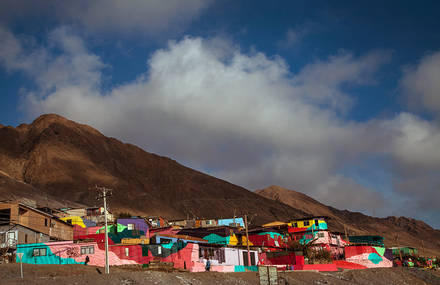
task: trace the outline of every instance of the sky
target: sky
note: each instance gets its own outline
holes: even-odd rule
[[[440,18],[438,14],[440,3],[433,1],[322,1],[153,0],[149,1],[85,0],[63,2],[52,0],[6,0],[0,2],[0,124],[13,126],[31,122],[41,114],[56,113],[78,122],[88,124],[105,134],[139,146],[147,151],[173,158],[180,163],[252,190],[277,185],[305,193],[328,205],[381,217],[392,215],[414,217],[440,229]]]

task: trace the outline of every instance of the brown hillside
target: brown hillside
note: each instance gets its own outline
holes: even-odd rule
[[[302,212],[286,206],[280,207],[279,203],[258,195],[243,188],[183,166],[173,160],[150,153],[130,144],[125,144],[113,138],[106,137],[96,130],[88,126],[79,124],[57,115],[43,115],[29,125],[24,124],[17,127],[0,127],[0,171],[9,178],[7,186],[12,190],[16,181],[31,187],[36,195],[50,194],[54,197],[88,205],[95,205],[97,193],[89,188],[95,184],[107,186],[114,189],[109,205],[114,212],[128,211],[134,214],[154,215],[158,214],[171,218],[182,218],[187,216],[210,217],[230,217],[235,214],[258,213],[256,220],[262,222],[298,216],[303,216]],[[31,190],[27,189],[20,194],[28,197]]]
[[[340,210],[325,205],[302,193],[277,186],[272,186],[255,192],[260,195],[286,204],[293,208],[306,212],[309,215],[321,215],[330,217],[329,224],[330,229],[336,231],[343,232],[347,230],[348,234],[357,235],[371,234],[384,236],[386,245],[391,246],[411,246],[419,248],[419,253],[423,255],[423,248],[426,255],[440,255],[440,230],[434,229],[422,221],[404,217],[396,217],[378,218],[365,215],[361,213],[344,210]]]

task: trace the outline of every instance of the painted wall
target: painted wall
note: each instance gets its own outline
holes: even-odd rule
[[[59,219],[65,222],[70,223],[70,224],[80,226],[82,228],[86,228],[86,225],[83,220],[80,216],[66,216],[68,217],[63,217]]]
[[[393,267],[393,257],[391,249],[387,249],[383,247],[367,246],[346,246],[345,249],[345,253],[346,261],[362,265],[368,268],[385,267]]]
[[[117,223],[122,225],[127,226],[130,224],[132,224],[134,225],[134,229],[138,230],[142,232],[141,234],[146,236],[147,238],[151,237],[149,235],[149,227],[145,221],[144,219],[138,218],[129,218],[125,219],[117,219]]]
[[[268,231],[266,232],[254,233],[250,233],[249,235],[249,239],[250,245],[256,246],[260,246],[276,248],[284,248],[287,246],[285,242],[284,241],[285,236],[277,232]],[[247,237],[243,236],[243,245],[247,245],[246,242],[246,238]]]
[[[229,226],[229,225],[234,223],[234,219],[233,218],[231,219],[219,219],[217,222],[218,225],[221,226]],[[240,226],[244,227],[244,223],[243,218],[235,218],[235,223],[240,225]]]
[[[294,265],[296,264],[296,260],[294,252],[289,252],[282,251],[278,252],[267,252],[261,253],[259,254],[259,258],[260,264],[269,265]]]

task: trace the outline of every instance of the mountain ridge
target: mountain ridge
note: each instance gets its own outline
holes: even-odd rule
[[[340,210],[322,203],[300,192],[288,189],[278,186],[273,185],[266,188],[254,191],[258,194],[303,211],[308,215],[317,216],[326,216],[330,217],[328,223],[331,230],[354,235],[380,235],[385,237],[385,242],[387,246],[395,246],[402,245],[415,247],[432,254],[439,255],[440,251],[440,230],[434,228],[422,221],[407,217],[397,217],[391,216],[383,218],[373,217],[357,212],[346,210]],[[423,248],[421,249],[421,241],[424,241]]]
[[[274,219],[286,219],[290,216],[304,215],[301,211],[289,207],[278,211],[276,202],[258,195],[244,188],[184,166],[169,158],[160,156],[145,151],[135,145],[124,143],[114,138],[110,138],[89,126],[76,123],[58,115],[49,114],[40,116],[30,124],[23,124],[15,128],[11,127],[0,128],[0,170],[18,181],[24,182],[41,191],[50,195],[82,204],[93,204],[97,194],[89,188],[96,184],[110,187],[115,189],[113,196],[108,202],[114,211],[129,211],[136,214],[162,215],[168,217],[183,218],[187,216],[210,217],[221,215],[230,216],[247,213],[260,212],[256,220],[267,221]]]

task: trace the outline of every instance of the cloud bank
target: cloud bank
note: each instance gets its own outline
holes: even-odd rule
[[[285,61],[279,57],[270,57],[257,51],[245,52],[229,41],[219,38],[207,39],[186,37],[178,41],[170,41],[167,47],[154,52],[148,59],[148,68],[133,81],[107,90],[102,90],[102,71],[107,66],[104,60],[90,52],[80,37],[72,33],[65,27],[50,32],[45,46],[30,46],[6,30],[0,30],[0,37],[6,39],[0,50],[0,61],[6,70],[23,72],[35,81],[37,87],[24,93],[25,110],[31,117],[44,113],[58,113],[80,122],[90,124],[106,134],[134,143],[149,151],[172,157],[193,167],[252,189],[276,184],[301,191],[336,207],[360,210],[381,215],[395,214],[410,215],[431,220],[439,214],[440,194],[438,190],[440,183],[440,138],[439,125],[404,111],[390,118],[358,122],[348,120],[343,114],[353,105],[353,99],[344,87],[374,84],[376,71],[390,59],[388,52],[374,51],[358,57],[348,52],[341,52],[324,60],[312,62],[293,75]],[[362,184],[342,171],[347,165],[360,164],[372,157],[381,157],[382,164],[374,165],[390,173],[392,188],[388,194]],[[416,76],[429,58],[403,77],[404,82]],[[418,90],[429,97],[430,90]],[[62,52],[54,53],[53,48]]]

